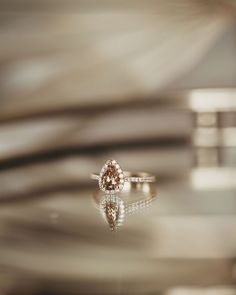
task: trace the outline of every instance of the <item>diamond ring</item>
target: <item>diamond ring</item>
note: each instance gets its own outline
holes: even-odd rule
[[[91,173],[91,178],[95,180],[98,180],[100,189],[107,194],[113,194],[119,192],[121,192],[124,186],[125,182],[143,183],[150,182],[155,182],[156,179],[155,176],[149,174],[144,172],[134,173],[129,172],[127,171],[123,171],[118,163],[114,160],[108,160],[102,168],[100,174],[96,173]]]

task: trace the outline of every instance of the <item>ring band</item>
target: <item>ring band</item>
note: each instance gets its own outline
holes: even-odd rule
[[[98,173],[92,173],[91,175],[91,179],[96,180],[98,180],[99,184],[99,188],[103,191],[108,194],[114,194],[114,193],[122,191],[125,182],[143,183],[150,182],[155,182],[156,178],[152,175],[148,173],[144,172],[133,173],[128,171],[123,171],[118,163],[114,160],[108,160],[105,164],[101,170],[100,174]]]

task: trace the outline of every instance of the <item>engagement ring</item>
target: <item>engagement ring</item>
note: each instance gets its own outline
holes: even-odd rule
[[[113,194],[119,192],[121,192],[124,186],[125,182],[142,183],[156,182],[155,181],[155,176],[151,175],[148,173],[142,172],[134,173],[127,171],[123,171],[118,163],[114,160],[108,160],[105,164],[101,170],[100,175],[99,173],[95,173],[91,174],[91,178],[95,180],[98,180],[100,189],[107,194]]]

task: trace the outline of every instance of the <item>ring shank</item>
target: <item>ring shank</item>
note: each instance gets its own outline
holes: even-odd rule
[[[154,182],[156,181],[156,177],[150,174],[145,172],[141,172],[133,173],[128,171],[124,171],[125,179],[125,181],[130,182]],[[91,179],[98,180],[100,179],[100,174],[96,173],[92,173],[91,175]]]

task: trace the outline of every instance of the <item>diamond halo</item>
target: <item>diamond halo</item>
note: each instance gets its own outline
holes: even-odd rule
[[[124,185],[125,179],[124,173],[119,164],[114,160],[108,160],[102,168],[99,177],[99,186],[101,190],[108,194],[113,194],[121,191],[122,190]]]

